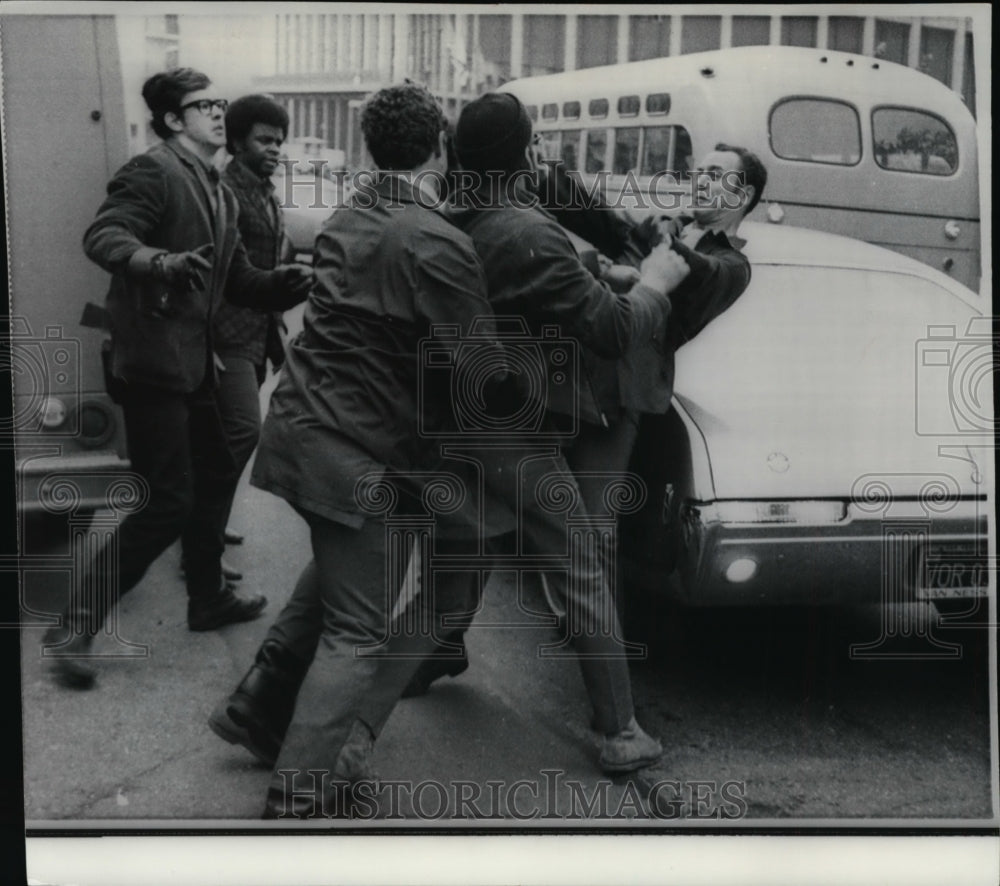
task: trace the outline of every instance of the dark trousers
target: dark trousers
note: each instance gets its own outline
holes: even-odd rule
[[[203,599],[219,593],[222,581],[220,560],[223,548],[227,496],[232,487],[235,465],[228,448],[214,392],[202,390],[187,395],[134,384],[128,386],[122,401],[128,447],[133,471],[146,481],[149,495],[145,506],[125,518],[117,532],[118,562],[111,562],[106,548],[97,552],[87,567],[71,600],[71,614],[77,615],[75,630],[97,633],[116,599],[133,588],[160,554],[182,535],[187,558],[186,581],[189,599]]]
[[[261,424],[260,401],[260,385],[263,379],[263,368],[246,358],[223,356],[224,369],[219,372],[219,382],[215,394],[226,438],[234,463],[234,475],[225,509],[223,523],[228,522],[240,477],[251,457],[259,439]],[[187,554],[185,549],[184,556],[186,562]]]

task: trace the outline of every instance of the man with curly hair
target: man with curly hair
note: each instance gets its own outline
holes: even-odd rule
[[[244,738],[249,708],[228,703],[209,723],[222,737],[254,747],[266,760],[281,746],[265,805],[265,817],[331,815],[337,811],[338,786],[362,780],[373,735],[358,715],[372,688],[378,659],[358,652],[383,640],[395,588],[388,588],[385,520],[367,510],[357,487],[362,478],[380,477],[402,501],[420,502],[421,481],[413,476],[429,463],[420,441],[420,421],[439,424],[446,419],[433,411],[447,406],[443,397],[428,403],[418,417],[419,345],[433,324],[452,324],[460,340],[467,337],[477,316],[491,317],[481,266],[469,240],[434,209],[447,163],[445,120],[437,101],[423,88],[410,84],[381,90],[365,106],[360,124],[379,174],[326,222],[315,244],[316,284],[307,303],[302,332],[292,341],[263,426],[251,483],[286,499],[309,525],[313,555],[287,605],[265,639],[254,666],[236,694],[260,699],[261,684],[272,691],[268,701],[294,713],[282,745],[280,735],[263,748]],[[302,679],[296,702],[294,687]]]

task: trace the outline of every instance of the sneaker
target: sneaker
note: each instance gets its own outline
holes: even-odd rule
[[[255,620],[266,607],[267,599],[259,594],[248,598],[238,597],[227,587],[223,592],[206,600],[190,600],[188,606],[188,626],[191,631],[209,631],[231,624]]]
[[[604,738],[602,751],[599,760],[601,768],[605,773],[611,774],[632,772],[656,763],[662,756],[663,750],[661,743],[647,734],[638,724],[633,716],[626,729]]]

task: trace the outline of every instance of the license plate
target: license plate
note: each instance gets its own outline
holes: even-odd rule
[[[923,569],[918,571],[920,578],[916,592],[918,599],[982,598],[989,595],[989,571],[987,558],[970,553],[966,555],[964,551],[950,551],[946,553],[936,554],[932,549],[923,564]]]

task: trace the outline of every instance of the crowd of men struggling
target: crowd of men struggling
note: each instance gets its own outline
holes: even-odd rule
[[[260,617],[266,598],[239,595],[223,559],[229,514],[240,477],[257,446],[250,483],[285,499],[307,524],[313,553],[240,684],[211,713],[209,728],[272,767],[264,818],[344,815],[353,786],[371,777],[373,745],[399,698],[426,692],[434,680],[466,669],[465,633],[480,605],[486,569],[443,569],[407,605],[424,611],[430,630],[388,631],[400,590],[390,584],[387,499],[399,510],[426,514],[429,486],[442,477],[462,484],[464,492],[434,516],[434,556],[499,553],[513,531],[520,553],[543,556],[567,551],[568,520],[605,513],[607,478],[625,474],[642,415],[670,409],[675,351],[740,297],[751,277],[736,231],[761,197],[767,175],[758,158],[743,148],[718,144],[698,165],[708,199],[685,215],[633,224],[600,203],[581,201],[571,178],[540,164],[529,115],[515,96],[499,91],[466,104],[453,126],[428,90],[409,82],[378,91],[363,107],[360,126],[375,169],[366,193],[331,214],[316,239],[313,267],[288,262],[281,209],[271,182],[290,123],[286,111],[267,95],[221,100],[204,74],[184,67],[155,75],[142,88],[159,143],[118,170],[84,239],[85,254],[111,274],[109,388],[123,409],[132,468],[149,486],[148,504],[119,525],[117,563],[94,555],[58,626],[46,635],[57,683],[81,690],[95,685],[91,649],[118,598],[139,583],[149,566],[180,537],[191,631],[209,631]],[[663,749],[635,720],[627,657],[602,547],[586,546],[549,577],[565,604],[567,641],[577,657],[601,742],[598,764],[605,773],[628,773],[656,763]],[[503,322],[536,337],[553,334],[579,348],[580,372],[548,370],[540,390],[507,358]],[[474,359],[475,405],[502,444],[462,448],[461,387],[450,382]],[[303,330],[283,344],[281,312],[306,301]],[[554,478],[573,491],[574,507],[552,507],[542,488]],[[259,391],[269,358],[280,374],[262,422]],[[422,362],[428,339],[443,356],[450,372],[429,374]],[[720,184],[726,173],[739,175],[738,200]],[[458,162],[466,200],[449,194]],[[594,252],[578,252],[566,230],[593,244]],[[223,145],[231,158],[220,175],[217,158]]]

